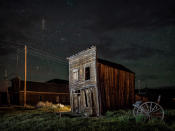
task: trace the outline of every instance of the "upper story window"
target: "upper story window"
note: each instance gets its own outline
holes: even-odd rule
[[[78,81],[78,69],[73,69],[73,79],[74,81]]]
[[[90,80],[90,67],[86,67],[85,70],[85,80]]]

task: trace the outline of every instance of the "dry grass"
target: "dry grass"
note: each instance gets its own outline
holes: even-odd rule
[[[50,102],[46,101],[47,102],[39,102],[36,107],[40,109],[41,110],[45,111],[58,112],[70,112],[71,111],[71,107],[68,105],[58,104],[54,104]]]

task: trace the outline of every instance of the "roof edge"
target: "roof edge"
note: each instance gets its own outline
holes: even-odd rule
[[[98,62],[103,64],[106,65],[116,68],[120,70],[126,71],[132,73],[136,74],[134,73],[136,72],[134,72],[128,68],[120,64],[109,61],[101,59],[102,58],[97,58],[97,60]]]

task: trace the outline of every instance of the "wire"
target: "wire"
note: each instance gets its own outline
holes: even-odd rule
[[[67,65],[68,64],[67,61],[66,61],[62,58],[48,53],[48,52],[34,48],[30,46],[29,45],[28,49],[32,50],[32,51],[41,56],[45,56],[48,57],[53,60],[58,61],[60,62],[58,63],[62,62],[60,63],[65,63]],[[4,40],[0,40],[0,42],[6,43],[7,44],[13,48],[18,49],[19,49],[19,46],[23,46],[24,48],[24,46],[25,45],[20,43],[20,45],[18,41],[18,43],[11,41]],[[9,44],[10,43],[12,43],[17,45],[17,46]],[[22,52],[21,50],[20,52]]]
[[[48,52],[34,48],[30,46],[29,48],[30,48],[36,51],[40,52],[44,54],[46,54],[53,57],[54,57],[58,59],[62,59],[60,60],[65,61],[65,59],[54,55],[53,54],[49,54]]]
[[[25,45],[21,43],[26,43],[24,42],[20,43],[22,42],[16,42],[9,40],[0,40],[0,42],[7,42],[7,44],[11,43],[15,44],[19,46],[23,46]]]
[[[33,50],[30,50],[31,55],[43,58],[47,57],[48,58],[50,59],[48,60],[52,60],[58,63],[65,64],[63,65],[68,65],[68,63],[66,63],[66,62],[61,60],[57,58],[52,57],[48,55],[42,54]]]
[[[28,48],[29,51],[30,49],[29,54],[30,54],[34,56],[36,56],[42,58],[46,58],[46,57],[50,59],[48,60],[51,60],[63,65],[68,66],[68,65],[67,61],[63,58],[59,57],[42,50],[34,48],[30,46],[26,47]],[[26,44],[22,44],[19,42],[17,43],[12,41],[0,40],[0,47],[3,48],[13,48],[17,50],[17,55],[22,54],[20,53],[24,52],[24,45]],[[50,72],[49,71],[49,75],[59,76],[61,74]],[[1,43],[5,43],[7,45],[2,45]],[[47,63],[49,67],[49,63],[47,59]],[[19,49],[20,48],[22,49]]]

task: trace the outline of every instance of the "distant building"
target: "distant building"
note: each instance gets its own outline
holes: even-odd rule
[[[37,82],[27,81],[26,96],[26,103],[30,105],[35,105],[40,101],[48,101],[54,103],[60,103],[68,105],[70,104],[69,94],[68,81],[64,80],[55,79],[45,83]],[[13,79],[12,80],[12,85],[9,89],[10,99],[10,103],[16,105],[24,105],[24,81],[19,79],[20,78],[15,78]]]
[[[7,80],[1,80],[0,83],[0,105],[5,105],[10,104],[9,100],[9,96],[8,89],[11,85],[11,81],[10,81],[6,79]]]
[[[70,97],[70,101],[72,112],[80,113],[84,113],[88,115],[97,115],[103,114],[108,110],[113,110],[117,109],[130,107],[134,101],[135,95],[134,97],[135,79],[135,73],[130,70],[127,68],[121,65],[97,58],[96,51],[96,47],[92,47],[68,58],[69,62],[69,83]]]
[[[4,75],[4,80],[1,80],[0,83],[0,105],[7,105],[11,102],[10,101],[8,90],[11,85],[11,81],[8,80],[8,76],[7,71],[5,68]]]

